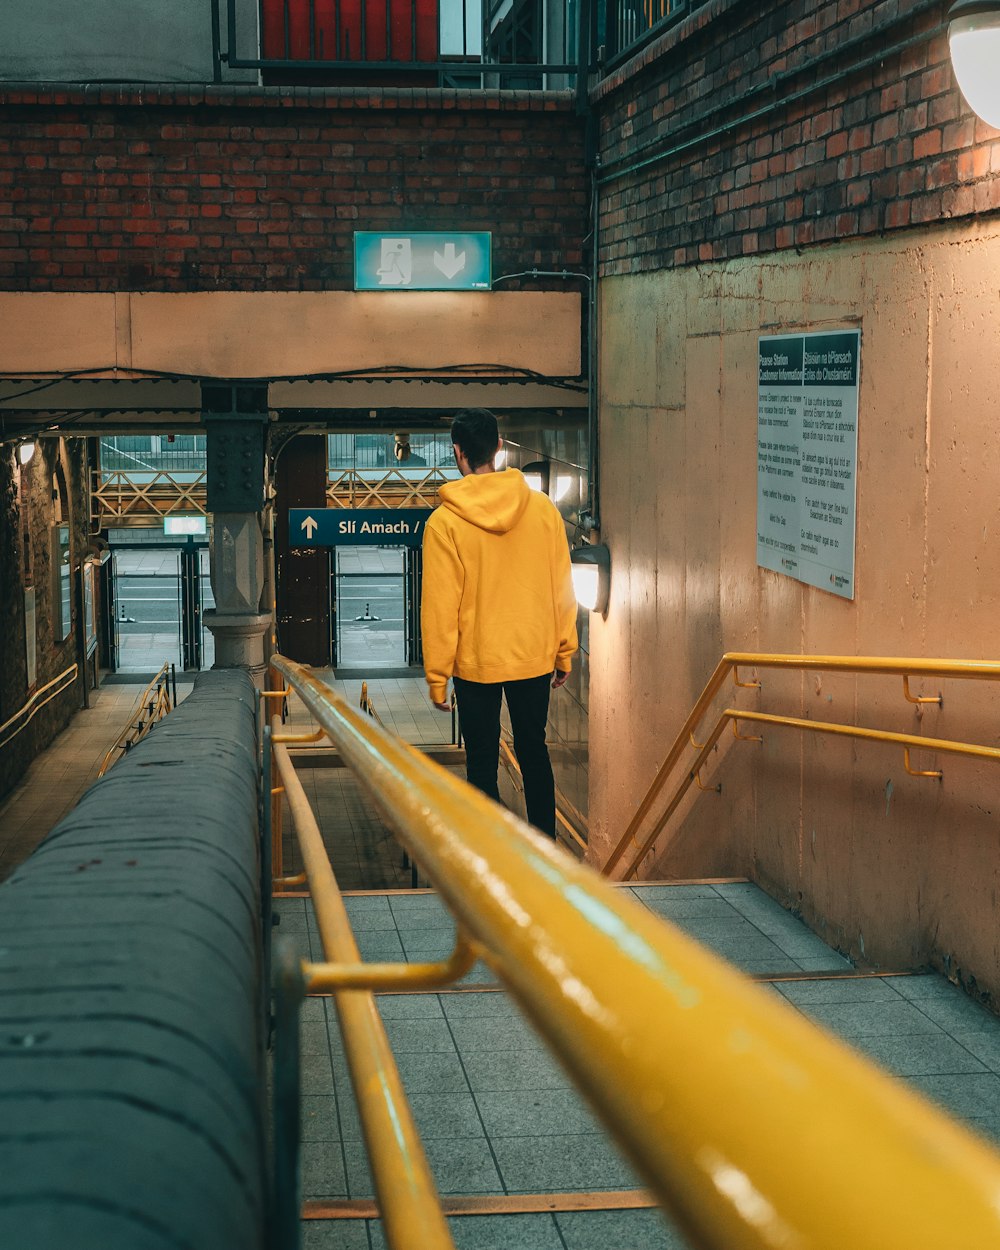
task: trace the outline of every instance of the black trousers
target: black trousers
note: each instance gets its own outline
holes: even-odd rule
[[[552,675],[548,673],[535,678],[497,683],[476,683],[457,677],[453,678],[461,729],[467,756],[467,781],[495,800],[499,800],[497,780],[499,761],[501,696],[506,698],[513,736],[513,746],[522,775],[528,822],[544,833],[555,838],[555,799],[553,775],[545,735]]]

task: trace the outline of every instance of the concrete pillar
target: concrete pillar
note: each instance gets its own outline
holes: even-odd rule
[[[270,626],[271,612],[259,610],[264,590],[264,552],[259,513],[214,513],[214,527],[210,550],[210,573],[216,608],[205,613],[205,621],[215,638],[215,668],[245,667],[255,673],[263,671],[265,664],[264,637]]]
[[[267,423],[267,386],[213,383],[203,385],[203,415],[207,436],[207,508],[213,516],[213,535],[210,548],[210,576],[216,607],[206,612],[204,618],[215,639],[215,668],[245,668],[258,677],[265,669],[265,634],[269,632],[272,616],[265,594],[264,542],[261,522],[264,503],[264,465]]]

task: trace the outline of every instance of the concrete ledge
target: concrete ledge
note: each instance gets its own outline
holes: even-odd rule
[[[266,1189],[263,1164],[257,798],[252,684],[245,673],[230,671],[201,674],[189,698],[96,785],[0,890],[0,1243],[6,1250],[190,1248],[256,1250],[263,1244]]]

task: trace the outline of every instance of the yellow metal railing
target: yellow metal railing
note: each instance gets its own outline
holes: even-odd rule
[[[1000,1245],[1000,1156],[980,1140],[759,988],[546,839],[340,700],[308,670],[278,656],[273,662],[356,773],[382,816],[431,879],[462,935],[448,974],[459,972],[477,949],[586,1095],[632,1163],[693,1242],[704,1250],[931,1250]],[[442,1220],[433,1218],[434,1186],[387,1056],[370,1034],[376,1013],[361,985],[407,987],[409,976],[444,980],[445,968],[374,970],[359,965],[354,950],[337,946],[346,923],[335,880],[311,818],[302,813],[309,883],[329,966],[304,965],[313,986],[331,985],[359,1070],[354,1072],[387,1240],[392,1250],[432,1250],[450,1245]]]
[[[4,747],[24,730],[38,712],[51,701],[71,686],[78,676],[78,666],[75,662],[60,674],[38,689],[19,710],[0,725],[0,748]]]
[[[179,514],[206,514],[207,472],[182,470],[147,472],[133,472],[122,470],[94,470],[91,496],[92,515],[95,526],[104,527]]]
[[[1000,681],[1000,662],[880,657],[850,657],[731,652],[723,656],[670,748],[646,794],[602,869],[607,876],[613,873],[631,846],[635,848],[623,875],[632,876],[693,784],[705,790],[700,771],[728,723],[738,738],[747,739],[738,732],[738,722],[745,721],[900,745],[904,750],[904,766],[910,775],[940,778],[940,770],[912,770],[909,753],[914,747],[1000,761],[1000,750],[973,744],[726,708],[704,743],[696,741],[694,733],[729,676],[739,688],[760,688],[759,680],[740,681],[739,668],[803,671],[845,672],[860,675],[892,675],[901,677],[903,698],[913,704],[942,703],[942,695],[914,695],[909,687],[911,677],[946,677],[969,680]],[[643,839],[637,843],[638,834],[682,756],[689,747],[699,752]]]
[[[172,710],[176,702],[176,684],[172,665],[167,661],[149,683],[136,702],[130,714],[128,722],[106,753],[98,773],[99,778],[103,776],[116,760],[116,753],[126,754],[147,734],[154,725]],[[173,697],[171,693],[171,682],[173,678]]]
[[[556,816],[557,828],[562,831],[558,839],[565,843],[573,845],[582,852],[586,852],[587,844],[576,826],[570,818],[571,814],[578,821],[583,821],[581,814],[576,811],[556,787]],[[521,785],[520,793],[523,793],[523,782],[521,770],[514,750],[505,737],[501,737],[500,744],[502,760],[509,774],[515,776]],[[586,827],[581,823],[580,828]]]
[[[434,507],[439,501],[439,490],[441,485],[452,479],[453,474],[436,467],[428,467],[424,473],[418,476],[410,469],[387,468],[377,476],[357,470],[329,470],[326,491],[327,503],[333,507],[357,508],[366,507],[399,508],[416,507]]]

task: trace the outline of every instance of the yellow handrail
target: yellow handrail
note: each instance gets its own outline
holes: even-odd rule
[[[462,931],[483,948],[485,959],[590,1100],[641,1175],[702,1250],[848,1250],[932,1250],[1000,1244],[1000,1157],[984,1143],[759,988],[487,799],[351,708],[306,669],[280,657],[271,659],[324,727],[382,815],[430,878]],[[328,891],[310,872],[315,900]]]
[[[116,751],[126,752],[146,735],[155,723],[159,721],[172,710],[173,704],[170,694],[169,683],[171,665],[166,661],[138,698],[131,711],[128,723],[105,754],[97,778],[103,777],[114,761],[113,757]]]
[[[409,1247],[413,1250],[453,1250],[453,1243],[440,1207],[433,1179],[372,992],[355,988],[335,990],[343,1040],[381,1215],[389,1247]],[[359,966],[360,958],[345,906],[316,822],[285,745],[273,744],[273,759],[280,773],[292,815],[312,898],[324,954],[331,965]],[[306,965],[311,990],[318,992],[326,985],[323,966]]]
[[[607,876],[613,872],[658,798],[666,782],[690,743],[700,750],[702,744],[693,741],[694,731],[728,677],[732,675],[736,686],[759,686],[759,682],[742,682],[739,678],[739,667],[762,669],[846,672],[860,674],[896,675],[902,677],[904,698],[911,702],[919,701],[910,693],[908,679],[913,676],[931,676],[1000,681],[1000,662],[888,657],[854,657],[735,652],[724,654],[675,739],[629,824],[603,866],[601,871]],[[626,874],[631,873],[652,844],[651,840],[644,850],[634,858]],[[942,696],[938,695],[927,701],[940,702]]]
[[[580,835],[577,829],[566,816],[564,808],[569,808],[575,811],[556,788],[556,821],[565,830],[566,836],[562,841],[574,843],[581,851],[586,852],[587,844]],[[501,737],[500,742],[501,753],[508,769],[514,771],[523,784],[522,773],[515,753],[505,737]]]
[[[41,708],[66,690],[76,678],[78,673],[78,665],[74,663],[56,677],[38,689],[24,705],[0,726],[0,746],[5,746],[27,726]],[[26,716],[26,718],[15,730],[4,738],[5,732],[20,719]]]

